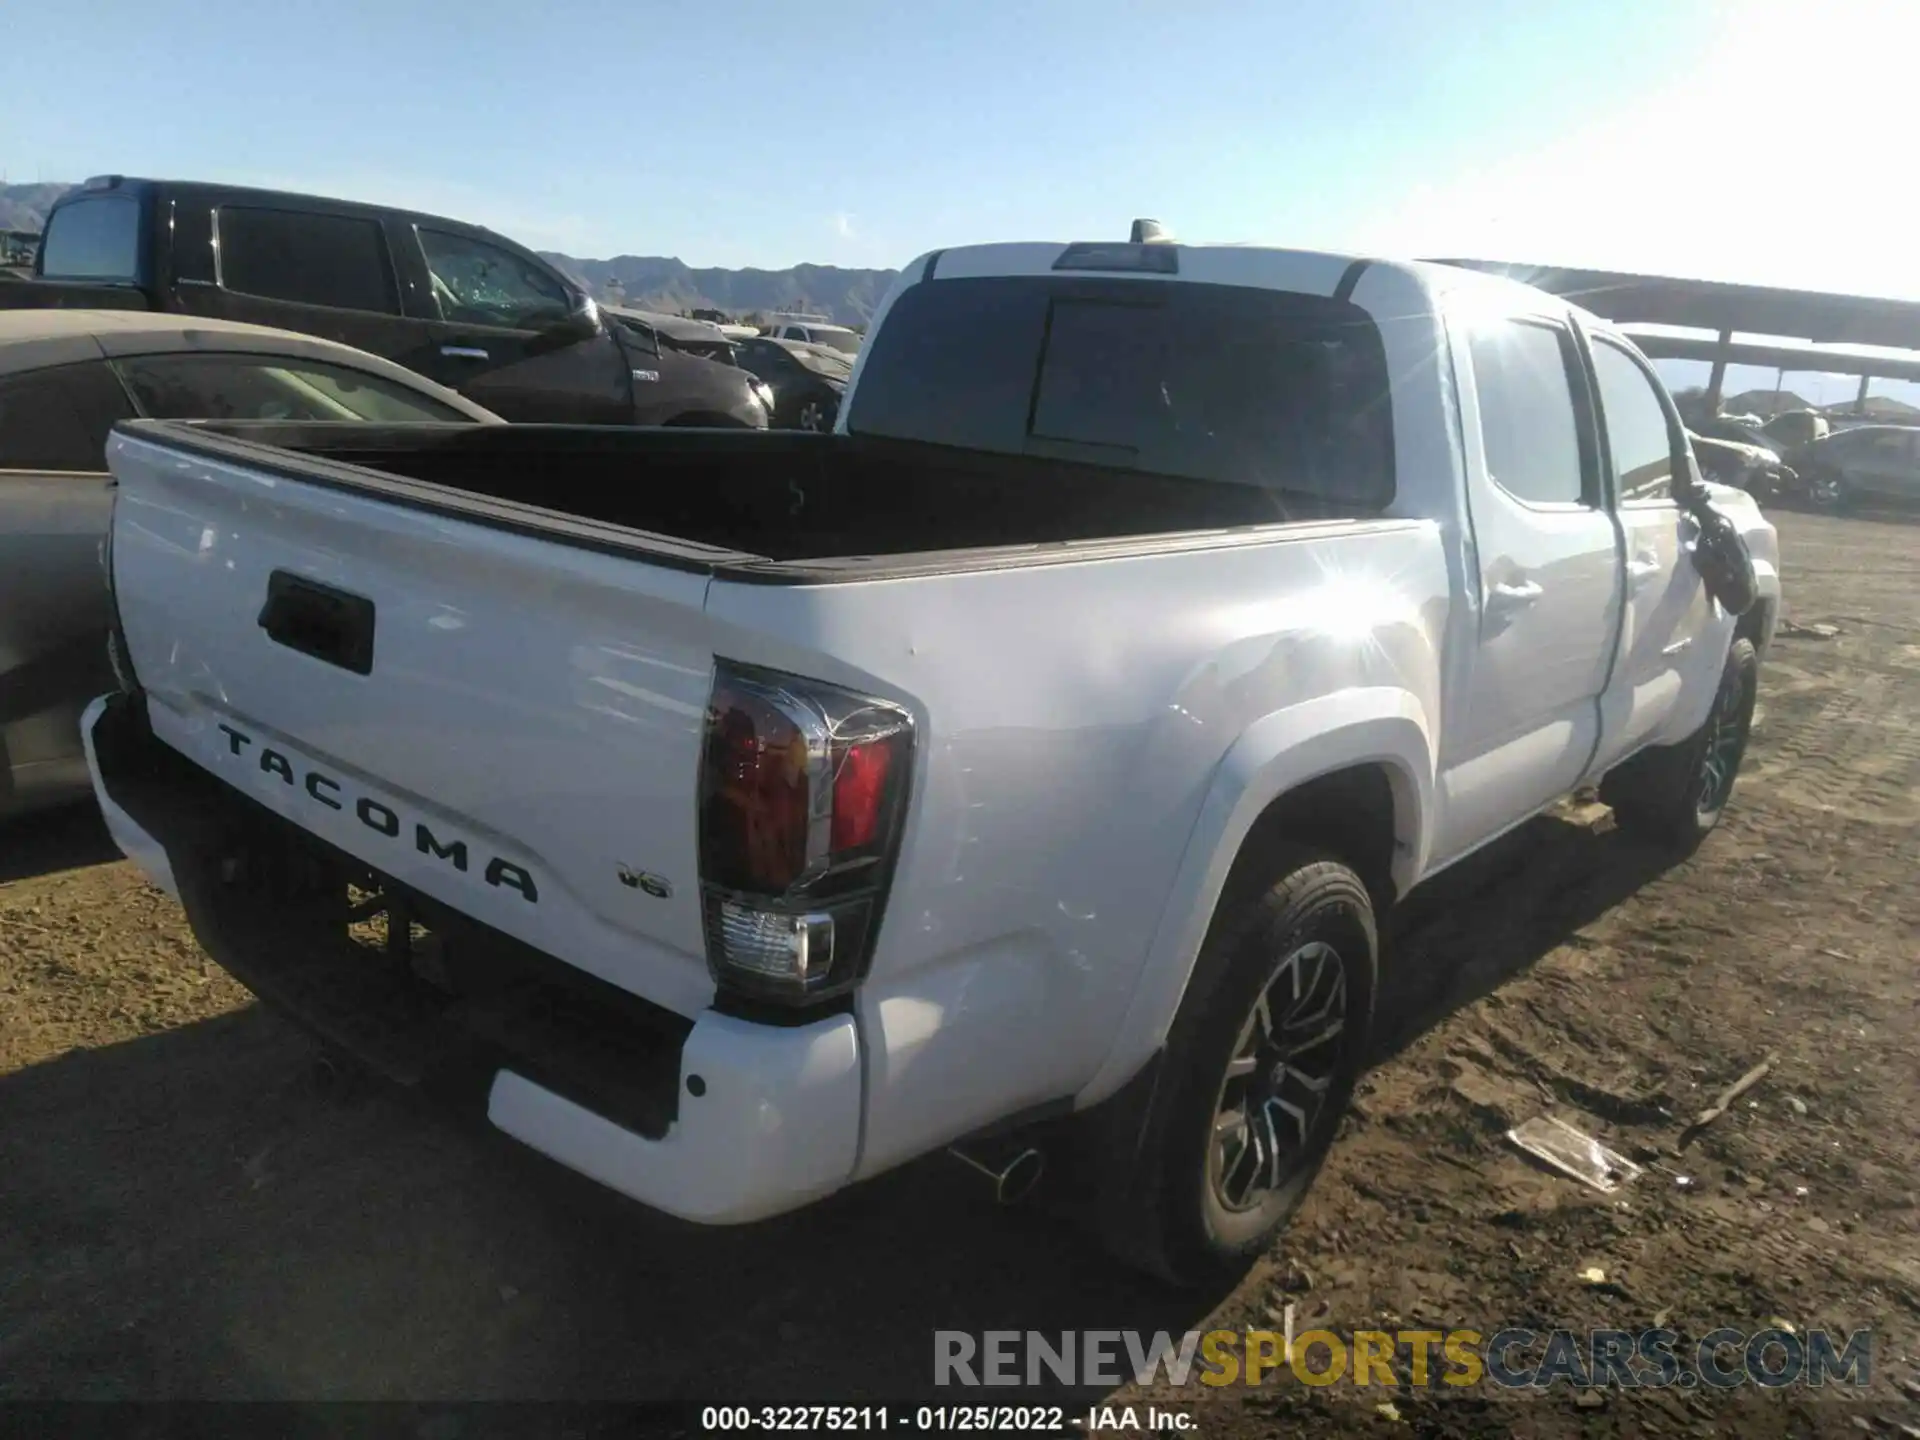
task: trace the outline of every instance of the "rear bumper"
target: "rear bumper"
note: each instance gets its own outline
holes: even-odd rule
[[[202,948],[272,1006],[388,1077],[484,1115],[492,1125],[551,1158],[649,1206],[701,1223],[738,1223],[789,1210],[847,1184],[858,1163],[863,1071],[855,1021],[846,1013],[794,1028],[766,1026],[708,1011],[689,1022],[397,888],[255,804],[152,737],[140,698],[115,694],[92,702],[81,723],[89,767],[108,830],[122,850],[183,905]],[[348,939],[348,882],[398,898],[396,915],[423,928],[399,956],[381,942]]]

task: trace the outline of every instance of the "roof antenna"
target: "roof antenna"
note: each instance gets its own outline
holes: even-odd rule
[[[1160,243],[1177,243],[1173,234],[1156,219],[1146,218],[1137,218],[1132,223],[1130,243],[1137,244]]]

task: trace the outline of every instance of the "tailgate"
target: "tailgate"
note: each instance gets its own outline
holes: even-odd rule
[[[712,998],[698,911],[695,789],[713,656],[702,611],[708,576],[526,537],[119,433],[108,448],[118,485],[111,559],[121,622],[157,736],[256,800],[402,883],[654,1002],[691,1015]]]

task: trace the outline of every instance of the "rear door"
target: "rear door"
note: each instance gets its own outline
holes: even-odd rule
[[[105,656],[107,601],[100,555],[112,498],[103,452],[112,423],[133,414],[125,395],[102,361],[92,361],[0,377],[0,814],[30,800],[38,780],[81,763],[78,715],[85,702],[114,687]],[[52,767],[46,776],[31,767]]]
[[[605,328],[589,339],[555,343],[548,332],[574,314],[575,298],[557,274],[506,247],[465,231],[436,227],[424,221],[414,227],[432,304],[438,311],[430,348],[418,364],[431,376],[512,421],[605,424],[634,423],[634,387],[625,352]]]
[[[426,343],[427,323],[403,314],[397,277],[378,214],[268,206],[251,201],[229,203],[216,201],[210,213],[214,284],[183,283],[178,289],[179,304],[187,311],[323,337],[399,361]]]
[[[1461,722],[1449,727],[1442,758],[1444,807],[1436,859],[1452,859],[1573,788],[1589,766],[1599,733],[1599,699],[1607,682],[1622,613],[1617,530],[1605,502],[1584,369],[1571,331],[1558,317],[1477,317],[1455,325],[1472,399],[1468,420],[1469,504],[1479,567],[1479,632]]]

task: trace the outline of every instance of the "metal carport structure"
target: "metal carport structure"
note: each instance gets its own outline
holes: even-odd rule
[[[1619,325],[1660,325],[1714,332],[1715,338],[1636,333],[1635,341],[1650,357],[1709,361],[1712,367],[1705,400],[1716,411],[1721,401],[1726,365],[1732,363],[1860,376],[1859,403],[1863,403],[1872,377],[1920,381],[1920,302],[1616,272],[1469,259],[1447,259],[1439,262],[1507,276],[1562,296]],[[1811,344],[1880,347],[1910,352],[1899,357],[1812,349]],[[1807,345],[1778,344],[1768,340],[1733,340],[1735,335],[1797,339]]]

